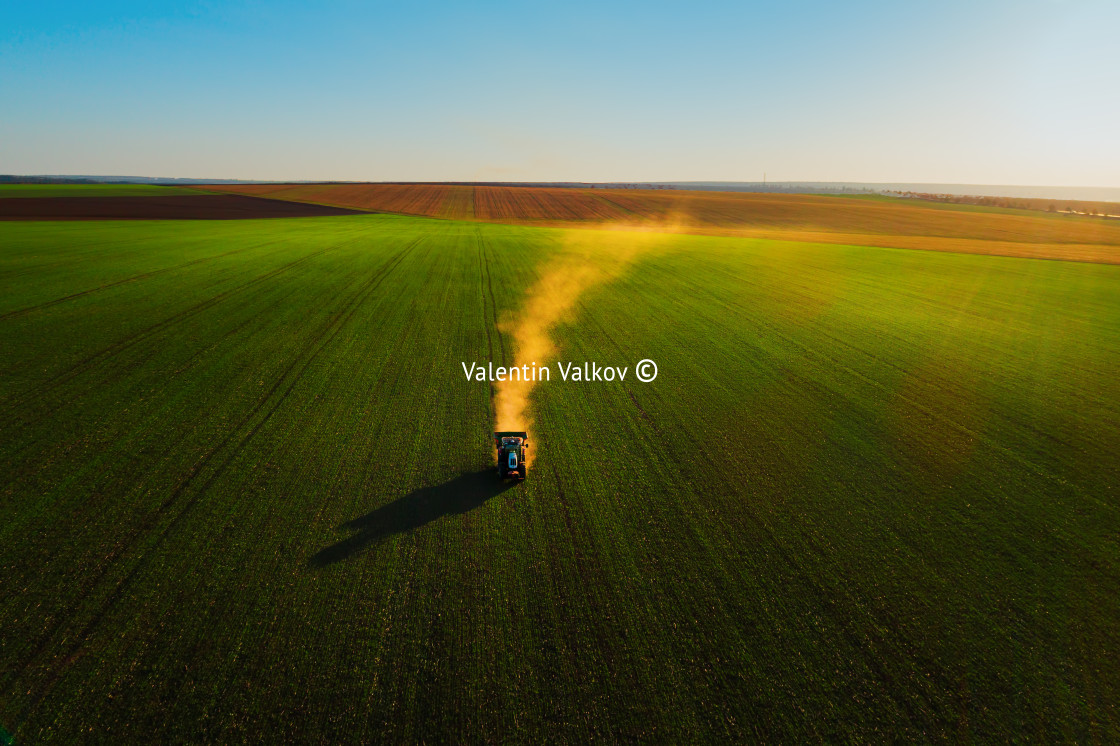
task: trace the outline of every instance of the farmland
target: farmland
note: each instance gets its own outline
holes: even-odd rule
[[[211,190],[368,210],[487,222],[564,227],[594,227],[742,237],[1097,262],[1120,263],[1120,221],[1044,214],[1032,211],[945,204],[891,198],[655,190],[626,190],[413,184],[257,184],[206,186]]]
[[[139,184],[0,184],[0,199],[9,198],[102,197],[136,197],[198,195],[206,193],[192,188]]]
[[[354,210],[324,205],[273,200],[241,195],[196,193],[184,195],[104,196],[0,198],[0,220],[110,220],[133,219],[204,219],[215,220],[325,216],[355,214]]]
[[[242,742],[706,740],[859,741],[950,739],[1116,741],[1120,736],[1120,379],[1120,266],[844,244],[835,235],[875,236],[879,243],[980,243],[1115,256],[1115,227],[1095,220],[827,198],[766,202],[695,204],[687,221],[731,236],[507,225],[487,221],[606,223],[674,227],[673,206],[638,193],[622,205],[571,189],[564,207],[543,196],[443,186],[348,198],[340,186],[279,187],[270,195],[365,209],[390,209],[445,218],[369,215],[263,220],[0,222],[0,695],[0,723],[22,743],[95,741]],[[497,484],[489,438],[496,407],[489,384],[465,380],[462,361],[515,365],[534,334],[551,359],[624,366],[651,357],[661,369],[655,382],[541,383],[528,394],[534,453],[525,484]]]

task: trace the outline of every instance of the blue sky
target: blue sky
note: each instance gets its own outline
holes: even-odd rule
[[[259,179],[446,180],[761,180],[878,181],[1120,186],[1120,3],[1110,0],[975,0],[971,2],[773,2],[356,3],[234,2],[4,2],[0,14],[0,173],[116,174]]]

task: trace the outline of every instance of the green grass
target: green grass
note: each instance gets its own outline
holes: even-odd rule
[[[0,184],[0,198],[37,197],[106,197],[165,196],[202,194],[206,192],[185,187],[161,186],[142,184]]]
[[[536,451],[527,483],[503,490],[494,483],[488,386],[464,381],[459,361],[512,361],[512,340],[497,327],[552,258],[574,242],[600,242],[606,252],[633,236],[379,216],[273,221],[0,224],[0,578],[0,721],[21,743],[101,741],[349,741],[830,740],[1118,740],[1120,671],[1114,663],[1120,630],[1120,381],[1120,266],[678,235],[661,240],[616,280],[590,289],[555,333],[561,359],[627,365],[652,357],[661,371],[652,384],[543,383],[534,400]]]

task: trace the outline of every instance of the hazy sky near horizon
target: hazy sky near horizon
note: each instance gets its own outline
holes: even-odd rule
[[[799,0],[772,2],[357,3],[243,2],[2,2],[0,17],[0,173],[133,175],[241,179],[649,181],[676,180],[782,180],[1120,186],[1120,3],[1116,0],[948,0],[938,3]]]

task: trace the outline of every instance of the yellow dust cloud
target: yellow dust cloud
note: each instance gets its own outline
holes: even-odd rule
[[[590,288],[617,278],[642,255],[665,243],[666,227],[617,225],[609,227],[611,231],[567,230],[562,250],[546,264],[538,279],[528,290],[520,312],[498,324],[501,331],[512,336],[515,350],[515,365],[546,365],[555,358],[557,348],[549,333],[557,324],[570,316],[580,296]],[[509,380],[496,383],[495,406],[496,430],[530,430],[533,422],[529,413],[529,399],[538,381]]]

